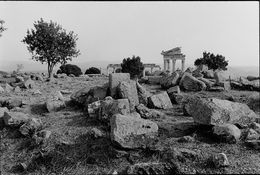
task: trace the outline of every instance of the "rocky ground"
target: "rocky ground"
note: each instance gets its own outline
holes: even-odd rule
[[[251,148],[241,139],[235,143],[231,143],[221,142],[213,138],[208,132],[208,127],[193,129],[194,121],[192,117],[184,111],[182,104],[172,104],[172,107],[168,109],[156,109],[165,115],[148,119],[157,124],[159,128],[157,142],[153,145],[144,148],[130,149],[122,148],[111,142],[110,133],[110,127],[94,117],[90,117],[80,106],[71,102],[70,98],[71,94],[85,87],[92,87],[101,86],[109,82],[108,77],[69,77],[65,76],[65,78],[56,78],[52,81],[35,81],[33,88],[17,90],[17,92],[4,92],[0,93],[1,102],[7,99],[15,99],[23,101],[21,107],[12,107],[9,111],[20,111],[27,114],[32,118],[36,118],[41,120],[43,129],[51,132],[50,137],[40,145],[34,144],[32,137],[21,134],[19,128],[1,125],[0,131],[1,141],[0,156],[1,154],[1,174],[83,174],[129,174],[137,172],[141,173],[145,172],[161,174],[171,174],[175,173],[186,174],[221,174],[225,173],[232,174],[260,174],[260,154],[259,149]],[[236,102],[247,103],[250,95],[258,93],[254,91],[243,91],[232,90],[228,91],[214,92],[209,91],[189,92],[183,92],[183,94],[191,95],[198,94],[205,97],[212,97],[220,99],[231,99]],[[50,93],[56,91],[60,91],[63,95],[66,107],[60,110],[49,112],[46,106],[46,98]],[[153,94],[163,91],[160,85],[140,84]],[[229,163],[218,166],[214,158],[220,153],[224,153]],[[259,116],[260,112],[258,108],[254,108],[254,112]],[[2,78],[1,86],[4,87],[6,79]],[[35,92],[39,90],[40,93]]]

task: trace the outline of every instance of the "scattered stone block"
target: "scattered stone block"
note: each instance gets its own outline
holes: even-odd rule
[[[148,99],[148,107],[152,108],[161,109],[168,109],[173,107],[170,99],[166,91],[164,92],[150,96]]]
[[[53,92],[48,95],[46,99],[46,107],[49,112],[53,112],[58,111],[66,107],[64,99],[62,95],[58,90],[57,92]]]
[[[18,127],[25,123],[29,120],[29,115],[27,114],[25,114],[21,112],[4,112],[4,114],[3,119],[6,126],[14,127]]]
[[[219,140],[229,143],[234,143],[238,142],[241,135],[241,133],[240,129],[235,126],[236,125],[230,124],[224,124],[222,125],[217,125],[213,127],[213,133],[216,135]]]
[[[130,74],[128,73],[111,73],[113,74],[109,74],[109,84],[110,94],[107,94],[114,98],[115,96],[116,98],[117,92],[117,87],[119,84],[119,83],[123,81],[128,82],[130,81]]]
[[[165,116],[165,114],[161,112],[154,109],[150,109],[148,108],[143,104],[138,104],[140,105],[136,106],[136,109],[139,114],[140,114],[141,118],[146,119],[153,119],[160,118]]]
[[[212,156],[212,161],[216,168],[219,168],[229,166],[229,162],[227,158],[226,154],[222,153],[219,153]]]
[[[126,115],[116,114],[115,113],[110,120],[111,132],[111,140],[119,145],[124,148],[132,148],[130,149],[139,148],[147,148],[154,144],[156,141],[157,136],[158,132],[158,128],[157,124],[149,120],[147,120],[139,118]]]
[[[162,88],[167,89],[171,87],[175,86],[179,83],[178,82],[180,76],[178,72],[173,72],[172,75],[162,77],[160,82],[160,86],[161,84]]]
[[[182,77],[179,84],[181,88],[187,91],[198,91],[205,90],[206,88],[206,87],[205,83],[192,76],[190,73],[185,72]]]

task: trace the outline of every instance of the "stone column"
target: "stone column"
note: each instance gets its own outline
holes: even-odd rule
[[[166,71],[167,65],[166,59],[164,59],[164,71]]]
[[[153,67],[151,67],[151,75],[153,72]]]
[[[174,59],[172,59],[172,73],[175,72],[175,68],[176,60]]]
[[[183,59],[182,62],[182,72],[184,72],[185,66],[185,59]]]
[[[143,77],[145,77],[145,68],[143,71]]]
[[[170,59],[168,59],[167,62],[167,70],[170,71]]]
[[[113,73],[115,73],[115,68],[113,66]]]

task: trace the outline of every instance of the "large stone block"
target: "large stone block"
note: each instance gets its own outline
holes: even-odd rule
[[[162,77],[160,83],[160,85],[163,87],[161,88],[167,89],[171,87],[175,86],[179,83],[178,82],[180,76],[178,72],[175,72],[171,74],[172,75]]]
[[[25,123],[29,120],[29,115],[27,114],[25,114],[21,112],[4,112],[4,114],[3,119],[6,126],[14,127],[18,127]]]
[[[144,104],[146,107],[148,102],[148,97],[152,95],[142,86],[137,82],[136,83],[137,90],[139,101],[139,103]]]
[[[157,124],[149,120],[142,119],[140,118],[127,115],[115,114],[117,115],[113,115],[110,121],[111,129],[111,140],[119,145],[124,148],[145,148],[149,147],[157,142],[158,128]]]
[[[128,73],[111,73],[113,74],[109,74],[109,84],[110,94],[107,94],[114,98],[115,96],[116,98],[117,89],[117,85],[118,87],[119,83],[123,81],[128,82],[130,81],[130,74]]]
[[[136,107],[139,103],[138,95],[137,90],[136,83],[135,81],[131,81],[127,82],[123,81],[119,83],[118,87],[117,91],[118,89],[118,97],[122,99],[128,99],[130,104],[130,111],[133,112],[135,111],[135,105]]]
[[[64,99],[62,95],[58,90],[57,92],[53,92],[48,95],[46,99],[46,107],[49,112],[53,112],[58,111],[66,107]]]
[[[222,100],[214,98],[200,98],[199,96],[193,95],[195,96],[192,96],[188,99],[187,100],[185,104],[185,108],[188,114],[189,114],[193,117],[194,121],[200,124],[211,125],[223,124],[225,123],[240,124],[245,125],[243,124],[248,124],[255,120],[258,116],[245,104],[234,102],[233,102],[226,100]]]
[[[206,88],[206,87],[205,83],[192,76],[190,73],[185,72],[182,77],[179,84],[181,88],[187,91],[198,91],[205,90]]]
[[[173,107],[170,99],[166,91],[164,92],[150,96],[148,99],[148,107],[152,108],[161,109],[168,109]]]

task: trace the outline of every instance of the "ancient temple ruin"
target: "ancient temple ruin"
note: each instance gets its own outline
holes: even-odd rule
[[[175,71],[175,65],[177,60],[181,60],[182,62],[182,66],[181,70],[184,71],[185,65],[185,55],[181,53],[181,47],[178,47],[174,48],[170,50],[166,51],[162,51],[161,55],[162,54],[163,55],[164,63],[164,71],[169,71],[171,73]],[[172,61],[172,68],[170,68],[171,66],[170,62]]]
[[[107,74],[111,73],[115,73],[117,69],[121,69],[121,64],[109,64],[107,67]],[[157,68],[160,70],[161,70],[161,67],[159,65],[153,64],[143,64],[144,66],[143,75],[145,78],[145,71],[148,67],[149,68],[151,69],[150,73],[153,73],[154,69]],[[112,72],[109,71],[112,69]]]

